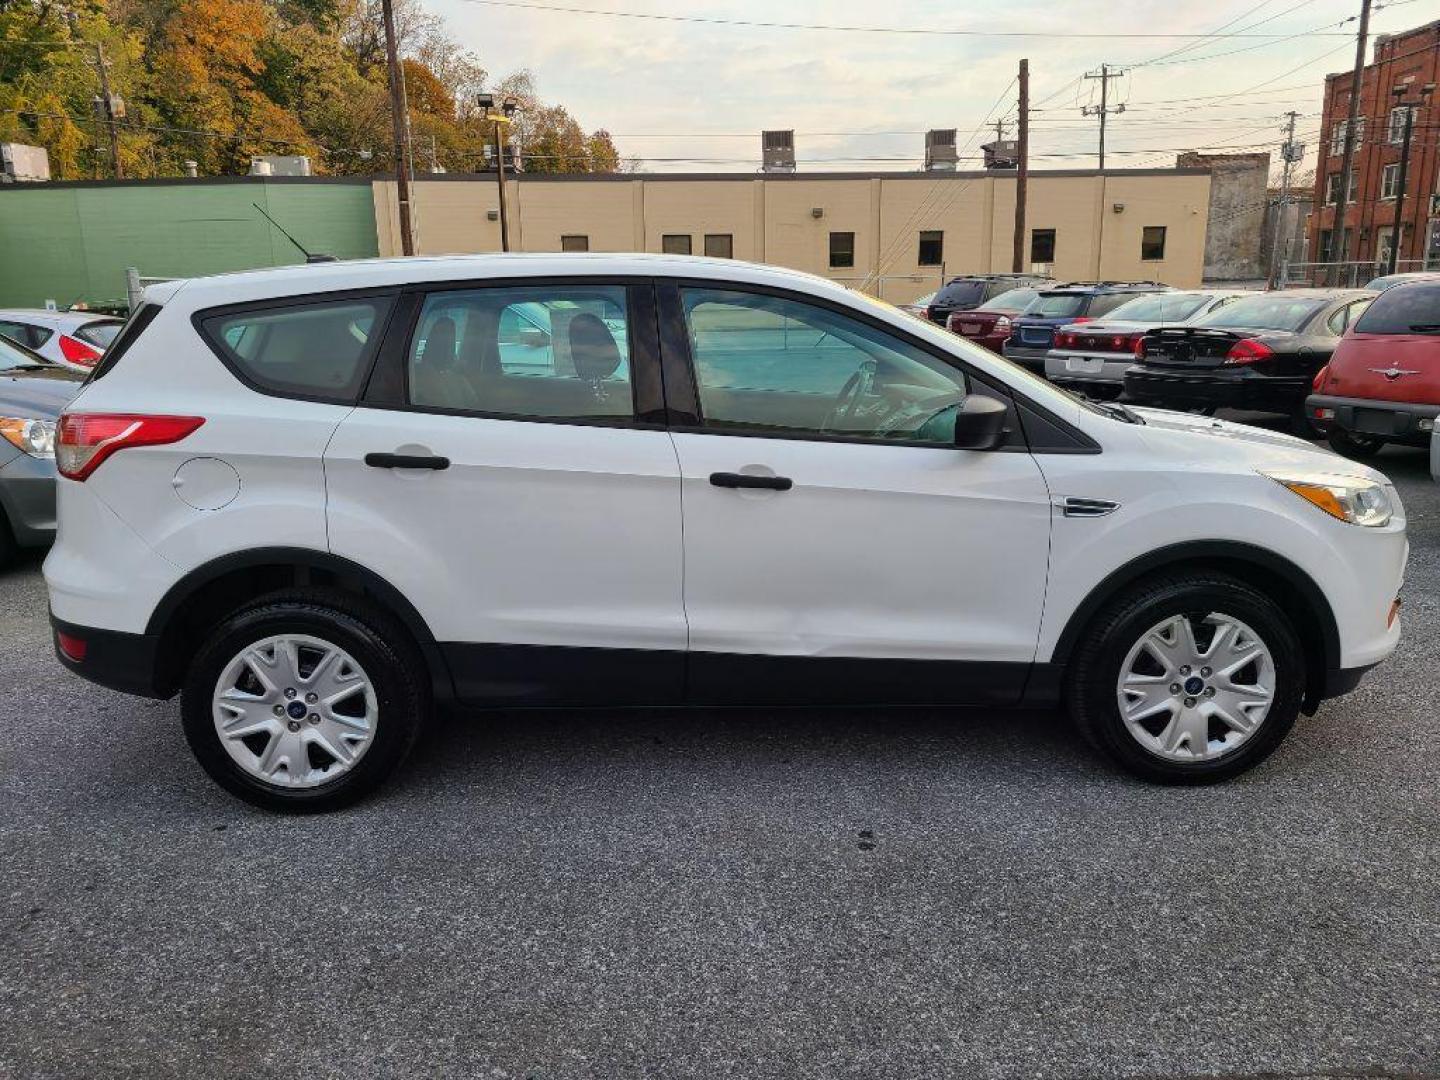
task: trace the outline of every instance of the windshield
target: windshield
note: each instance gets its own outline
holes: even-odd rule
[[[1051,318],[1065,318],[1081,314],[1085,307],[1088,296],[1081,294],[1040,294],[1024,311],[1024,315]]]
[[[1197,326],[1214,328],[1295,331],[1305,324],[1309,318],[1328,304],[1332,298],[1300,297],[1288,296],[1282,292],[1244,298],[1217,310],[1197,321]]]
[[[56,366],[46,361],[38,355],[16,344],[7,338],[0,336],[0,371]]]
[[[1132,299],[1120,305],[1109,314],[1108,318],[1118,321],[1153,322],[1178,322],[1189,318],[1211,299],[1206,294],[1172,293],[1158,293]]]
[[[1016,288],[1000,294],[989,301],[979,306],[976,310],[1009,311],[1022,311],[1037,297],[1038,291],[1033,288]]]

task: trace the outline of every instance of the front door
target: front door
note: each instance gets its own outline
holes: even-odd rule
[[[684,330],[665,334],[667,382],[687,370],[672,353],[689,350],[696,422],[674,432],[683,481],[686,614],[690,625],[690,698],[698,701],[897,702],[1012,702],[1018,700],[1035,653],[1046,582],[1050,521],[1048,491],[1034,458],[1020,447],[986,453],[957,450],[953,444],[955,411],[969,392],[989,392],[953,361],[921,347],[857,312],[787,296],[727,287],[666,287],[663,316]]]
[[[654,373],[654,322],[650,287],[537,281],[497,287],[444,287],[406,300],[412,326],[397,347],[388,341],[372,385],[391,386],[388,402],[372,395],[340,425],[325,456],[331,550],[374,570],[412,601],[442,646],[462,699],[493,704],[649,703],[681,698],[686,638],[681,592],[680,481],[669,434],[637,416],[636,388]]]

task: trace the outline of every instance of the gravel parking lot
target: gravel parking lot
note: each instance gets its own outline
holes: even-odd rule
[[[1436,705],[1440,651],[1440,495],[1417,452],[1389,450],[1382,460],[1408,503],[1413,547],[1402,652],[1352,696],[1325,706],[1260,770],[1222,787],[1192,791],[1150,787],[1128,779],[1092,755],[1059,716],[939,712],[648,712],[513,714],[443,719],[380,797],[333,817],[287,820],[247,808],[210,783],[183,744],[176,705],[123,698],[66,674],[51,657],[38,560],[0,574],[0,1070],[3,1077],[1002,1077],[1418,1076],[1440,1074],[1440,741]]]

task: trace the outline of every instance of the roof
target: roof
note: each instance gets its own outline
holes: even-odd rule
[[[731,259],[642,253],[514,253],[384,258],[305,264],[236,272],[165,283],[147,288],[147,298],[163,302],[183,292],[185,304],[199,307],[315,292],[333,292],[425,283],[536,277],[693,277],[742,283],[800,286],[809,291],[844,295],[846,288],[828,279],[800,271]]]
[[[21,321],[63,323],[85,322],[98,320],[111,321],[122,321],[105,312],[82,310],[54,310],[42,308],[12,308],[0,310],[0,318],[11,318]]]

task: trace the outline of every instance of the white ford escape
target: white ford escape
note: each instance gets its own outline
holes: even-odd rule
[[[921,704],[1068,706],[1087,736],[1126,768],[1156,781],[1201,782],[1233,776],[1272,752],[1300,713],[1347,689],[1395,648],[1406,541],[1402,506],[1383,475],[1292,438],[1210,419],[1086,404],[948,333],[816,277],[729,261],[619,255],[466,257],[359,262],[248,273],[156,286],[58,425],[60,539],[46,563],[57,654],[67,667],[103,685],[151,697],[181,694],[184,731],[204,768],[237,796],[292,811],[337,807],[373,788],[401,761],[432,705]]]

